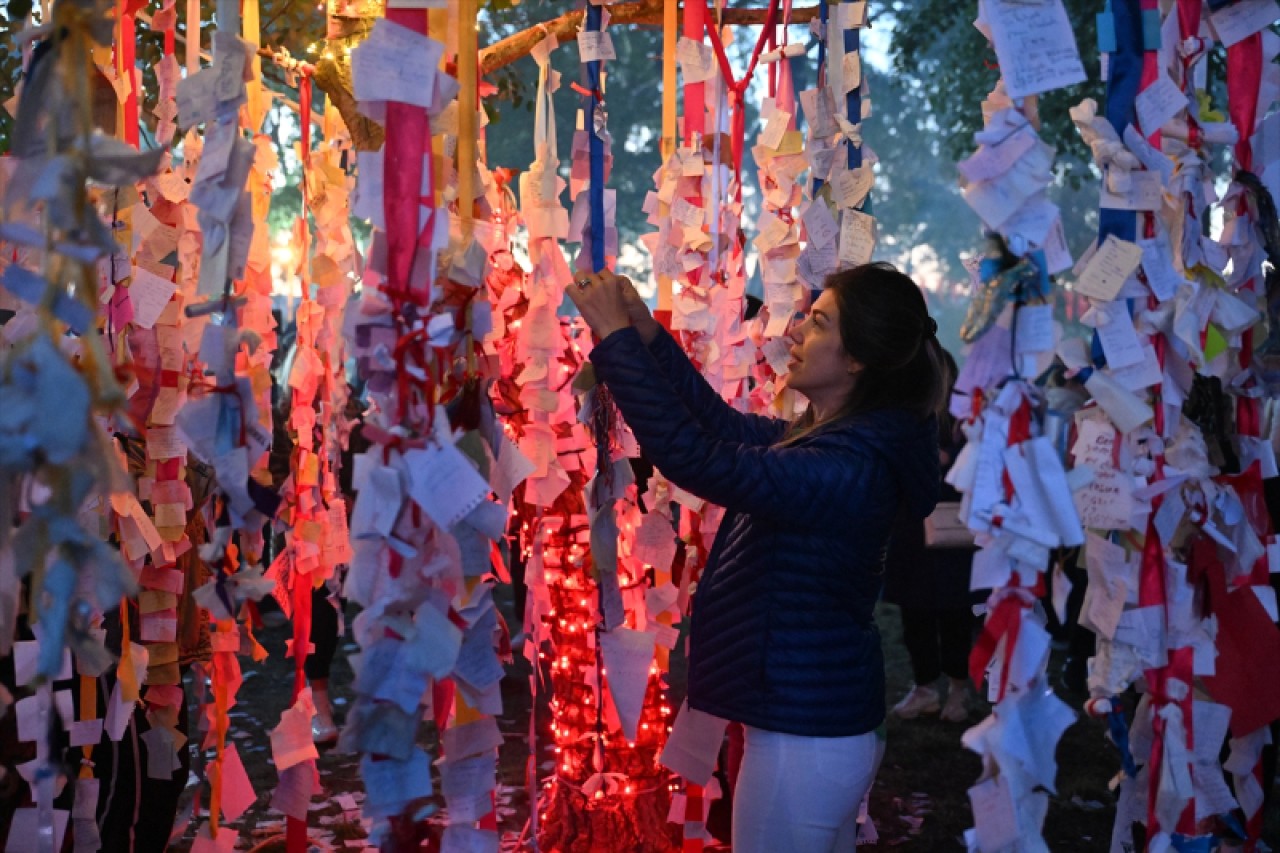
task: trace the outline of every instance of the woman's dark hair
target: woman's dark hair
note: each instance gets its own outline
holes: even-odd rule
[[[833,420],[839,420],[880,409],[906,409],[922,419],[944,411],[955,373],[954,364],[936,339],[937,324],[929,315],[923,295],[913,280],[888,263],[870,263],[828,275],[823,287],[834,293],[838,307],[841,337],[846,351],[864,366],[849,397]],[[812,414],[806,413],[791,436],[810,431]]]
[[[839,311],[841,336],[846,350],[865,366],[842,413],[853,414],[888,408],[906,409],[923,418],[944,409],[951,378],[943,349],[936,338],[937,324],[930,316],[922,293],[912,279],[886,263],[872,263],[831,274],[823,285],[835,294]]]

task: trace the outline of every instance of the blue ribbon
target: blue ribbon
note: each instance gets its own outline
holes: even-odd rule
[[[1135,105],[1143,71],[1144,33],[1143,15],[1139,0],[1116,0],[1108,3],[1113,22],[1116,51],[1110,55],[1105,116],[1122,138],[1128,125],[1133,123],[1136,116]],[[1136,240],[1137,214],[1133,211],[1101,208],[1099,223],[1099,243],[1111,234],[1130,242]]]
[[[1106,34],[1114,39],[1115,51],[1110,54],[1105,115],[1121,138],[1136,116],[1136,99],[1142,79],[1145,44],[1144,18],[1140,0],[1108,0],[1107,10],[1112,22],[1111,31]],[[1137,212],[1102,207],[1099,212],[1099,246],[1110,234],[1132,243],[1137,239]],[[1101,366],[1105,364],[1102,346],[1095,330],[1091,342],[1091,356],[1095,364]]]
[[[1218,840],[1214,835],[1207,835],[1191,837],[1174,833],[1170,836],[1171,846],[1180,853],[1209,853],[1213,850],[1217,849],[1216,844]]]
[[[848,120],[852,124],[858,124],[861,120],[860,86],[851,90],[846,96],[846,103]],[[860,48],[860,34],[858,29],[851,27],[843,32],[845,54],[858,53]],[[863,160],[861,147],[848,142],[848,169],[854,169],[861,166]]]
[[[826,35],[829,22],[829,6],[827,0],[821,0],[819,7],[819,15],[821,23],[821,36],[818,40],[817,71],[815,79],[815,86],[819,91],[819,100],[821,100],[821,90],[824,77],[823,73],[826,65]],[[824,182],[821,178],[814,177],[812,181],[812,195],[816,197]]]
[[[1107,719],[1110,736],[1120,755],[1122,766],[1127,777],[1136,778],[1138,769],[1130,748],[1128,728],[1123,711],[1117,709],[1107,713]]]

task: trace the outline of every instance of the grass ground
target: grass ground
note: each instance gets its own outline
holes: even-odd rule
[[[973,824],[966,792],[980,774],[980,760],[961,745],[961,734],[987,712],[981,706],[968,723],[943,723],[938,718],[889,722],[885,757],[871,797],[871,812],[881,840],[859,850],[942,853],[964,850],[962,833]],[[1082,715],[1064,736],[1057,751],[1058,791],[1052,798],[1044,830],[1049,849],[1057,853],[1104,853],[1108,850],[1115,805],[1107,784],[1118,768],[1118,759],[1104,735],[1104,724]],[[245,664],[245,679],[233,717],[232,733],[260,799],[232,828],[239,833],[238,849],[246,850],[283,830],[283,818],[267,806],[276,780],[267,737],[288,701],[292,661],[284,658],[285,628],[267,628],[260,638],[272,656],[261,665]],[[527,667],[519,657],[504,683],[505,714],[499,722],[506,739],[500,759],[498,805],[505,850],[513,849],[529,808],[522,778],[528,757],[527,735],[529,709]],[[313,802],[309,824],[318,849],[351,850],[365,848],[367,833],[358,813],[363,796],[356,757],[329,750],[322,753],[318,766],[326,794]],[[910,672],[896,608],[885,604],[877,611],[885,646],[888,704],[896,702],[910,688]],[[344,652],[335,661],[332,683],[339,721],[350,704],[351,670]],[[1273,848],[1280,848],[1280,815],[1270,814],[1265,838]],[[420,739],[427,745],[435,740],[433,727],[424,723]],[[173,850],[189,849],[191,831]],[[726,824],[723,813],[712,825],[713,832]],[[1068,699],[1078,711],[1080,701]]]
[[[982,771],[980,759],[961,745],[962,732],[983,718],[988,708],[982,701],[968,723],[947,723],[934,718],[903,721],[890,717],[884,761],[872,793],[871,812],[882,840],[861,850],[928,851],[964,851],[963,830],[973,825],[967,792]],[[1058,747],[1058,792],[1051,800],[1044,835],[1051,851],[1107,851],[1114,811],[1107,781],[1117,772],[1119,761],[1104,735],[1105,725],[1082,714],[1076,723],[1065,733]],[[911,689],[910,661],[902,644],[897,607],[883,604],[877,612],[885,647],[888,703],[893,704]],[[1079,702],[1068,699],[1079,711]]]

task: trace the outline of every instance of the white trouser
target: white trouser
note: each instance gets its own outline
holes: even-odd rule
[[[848,737],[807,737],[779,733],[746,726],[744,755],[734,794],[732,838],[733,853],[850,853],[856,849],[856,822],[861,801],[873,782],[877,761],[877,738],[874,732]]]

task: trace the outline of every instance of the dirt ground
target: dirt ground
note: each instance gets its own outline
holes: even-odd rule
[[[980,701],[968,723],[945,723],[935,719],[889,722],[885,757],[872,792],[871,812],[880,840],[859,850],[910,853],[964,851],[963,831],[972,824],[966,792],[979,775],[980,760],[960,745],[963,730],[979,721],[986,712]],[[1107,783],[1118,771],[1119,760],[1105,737],[1105,725],[1082,715],[1058,745],[1058,790],[1051,800],[1044,835],[1054,853],[1104,853],[1108,848],[1115,805]],[[285,626],[267,627],[260,638],[272,656],[260,665],[245,663],[245,682],[233,713],[232,734],[260,799],[231,827],[239,832],[237,850],[270,849],[269,839],[283,832],[284,818],[267,806],[276,780],[267,737],[288,702],[292,661],[284,659]],[[498,809],[504,851],[522,849],[521,834],[529,808],[523,777],[528,755],[528,670],[519,656],[503,685],[506,711],[498,723],[506,738],[500,755]],[[363,798],[356,757],[328,750],[322,752],[318,767],[326,795],[313,801],[309,823],[314,851],[368,849],[367,828],[360,818],[359,805]],[[885,648],[889,705],[897,701],[910,688],[910,671],[895,607],[884,605],[878,612]],[[331,681],[337,718],[341,721],[351,701],[351,671],[346,655],[358,651],[349,641],[340,648]],[[1272,848],[1280,848],[1280,814],[1271,814],[1265,838]],[[708,823],[713,833],[727,835],[728,808],[719,808]],[[424,723],[419,737],[426,746],[435,741],[434,725]],[[190,825],[182,843],[173,849],[187,850],[192,836]],[[550,768],[548,753],[539,762]],[[444,823],[443,811],[431,819]],[[1078,710],[1080,701],[1067,698]],[[1056,654],[1051,667],[1061,665]]]

